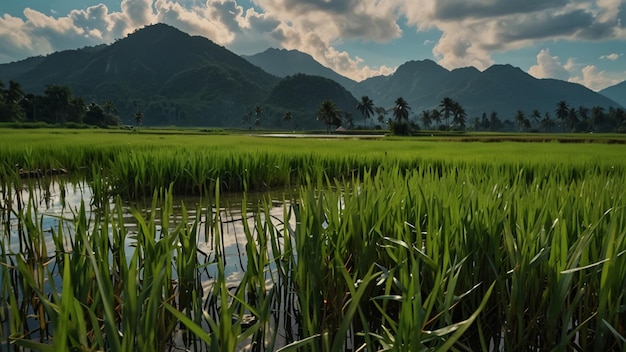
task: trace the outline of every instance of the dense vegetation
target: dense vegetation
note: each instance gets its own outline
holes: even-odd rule
[[[7,89],[0,80],[0,122],[44,122],[50,124],[63,124],[67,123],[84,124],[102,127],[117,126],[122,122],[117,114],[117,108],[112,101],[108,100],[101,105],[94,102],[88,104],[80,97],[74,97],[68,86],[51,85],[47,86],[43,95],[26,94],[22,89],[19,83],[11,80]]]
[[[47,141],[30,134],[32,143],[24,145],[22,133],[12,133],[2,142],[2,209],[22,221],[15,238],[3,220],[0,295],[2,335],[16,346],[45,350],[84,349],[167,349],[176,343],[190,349],[220,351],[285,349],[318,351],[369,350],[620,350],[624,348],[626,265],[626,208],[621,190],[626,184],[623,145],[600,143],[477,143],[403,139],[365,140],[293,140],[186,133],[126,133],[77,132],[46,131]],[[49,178],[22,180],[15,164],[25,169],[63,168],[89,181],[95,196],[52,229],[42,228],[30,197],[47,186]],[[241,221],[245,239],[243,272],[234,287],[227,278],[223,228],[232,221]],[[270,214],[270,199],[250,203],[245,200],[252,189],[284,194],[283,215]],[[240,220],[221,210],[223,192],[243,190]],[[145,197],[153,203],[146,212],[131,210],[135,227],[125,226],[125,200]],[[176,217],[172,216],[178,194],[203,194],[198,205],[187,204]],[[19,241],[21,250],[10,250],[7,241]],[[110,192],[122,196],[109,203]],[[592,137],[587,142],[603,142],[603,137]],[[69,188],[71,180],[59,180]]]

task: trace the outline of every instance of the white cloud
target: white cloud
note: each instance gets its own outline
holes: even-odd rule
[[[607,87],[612,86],[626,80],[626,72],[618,73],[620,74],[606,72],[598,69],[595,65],[588,65],[583,67],[581,71],[582,76],[571,77],[569,81],[581,84],[592,90],[597,91],[601,90]]]
[[[0,14],[0,63],[60,50],[113,41],[147,24],[161,22],[167,23],[193,35],[202,35],[238,53],[253,54],[271,46],[298,50],[309,53],[318,61],[344,75],[359,80],[378,74],[388,74],[393,68],[388,66],[370,67],[360,58],[338,49],[339,45],[353,40],[383,43],[402,37],[402,31],[399,22],[404,21],[419,31],[435,29],[442,34],[438,40],[412,44],[416,46],[433,45],[432,53],[439,63],[449,69],[468,66],[484,69],[495,62],[491,55],[551,41],[606,40],[626,40],[626,28],[621,26],[626,20],[626,7],[623,0],[537,0],[519,1],[489,0],[378,0],[372,1],[350,0],[252,0],[254,8],[244,8],[239,0],[120,0],[120,11],[111,12],[106,5],[100,4],[65,14],[49,16],[41,12],[26,8],[21,18]],[[546,50],[540,52],[530,73],[538,77],[569,78],[575,70],[571,61],[563,63]],[[616,60],[622,55],[614,53],[600,57],[606,60]],[[590,82],[580,70],[579,79]]]
[[[603,71],[599,69],[594,65],[586,65],[580,69],[580,65],[575,63],[574,59],[570,58],[564,64],[560,61],[558,56],[552,56],[549,49],[543,49],[537,56],[537,64],[532,66],[527,72],[537,78],[554,78],[576,83],[583,85],[592,90],[597,91],[619,83],[626,80],[626,72],[619,73]]]
[[[152,9],[153,1],[151,0],[122,0],[121,4],[121,8],[122,12],[125,16],[130,27],[140,27],[153,22],[155,18],[154,13]]]
[[[493,63],[492,54],[521,48],[548,40],[564,40],[568,41],[585,40],[626,39],[626,28],[621,28],[620,19],[626,20],[626,7],[621,5],[624,0],[599,0],[595,1],[581,0],[525,1],[479,0],[403,0],[401,12],[405,14],[410,24],[421,30],[435,28],[443,32],[439,42],[433,47],[433,54],[443,66],[450,68],[473,65],[480,69],[485,68]]]
[[[374,75],[389,74],[390,68],[386,66],[375,68],[366,66],[360,58],[350,56],[348,52],[337,50],[334,46],[345,41],[354,39],[377,42],[383,42],[400,37],[402,33],[397,21],[397,6],[396,1],[371,1],[349,0],[326,1],[318,0],[311,1],[285,0],[255,0],[255,4],[261,8],[264,12],[272,15],[280,24],[273,33],[274,38],[281,41],[281,46],[287,49],[295,49],[308,53],[321,63],[344,75],[356,80],[361,80]]]
[[[614,61],[618,60],[623,54],[611,53],[612,54],[604,55],[600,56],[600,59]]]
[[[567,80],[570,76],[568,69],[566,68],[566,64],[562,64],[559,60],[559,56],[551,56],[549,49],[543,49],[537,56],[537,64],[530,67],[528,73],[537,78],[554,78],[563,80]],[[573,61],[570,61],[570,66],[572,65]]]

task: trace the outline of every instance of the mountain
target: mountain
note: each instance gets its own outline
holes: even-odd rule
[[[340,84],[348,90],[355,86],[357,82],[341,75],[319,63],[311,55],[295,50],[291,50],[270,48],[265,51],[249,56],[241,56],[253,64],[261,68],[267,72],[279,77],[284,77],[302,73],[307,75],[318,76],[330,79]]]
[[[618,103],[581,85],[553,79],[536,79],[519,68],[508,65],[494,65],[482,72],[472,67],[461,68],[450,71],[429,60],[407,62],[400,66],[393,75],[376,77],[360,82],[352,91],[354,96],[368,95],[378,107],[392,108],[395,100],[399,97],[405,98],[416,115],[427,109],[435,109],[444,97],[449,97],[460,103],[467,113],[468,118],[478,117],[485,113],[489,114],[495,110],[502,120],[512,120],[519,109],[529,115],[535,108],[542,113],[548,112],[553,113],[559,101],[564,101],[572,107],[586,106],[619,107]]]
[[[0,65],[0,80],[6,82],[13,80],[18,82],[26,93],[43,94],[46,86],[52,84],[69,86],[74,96],[81,96],[86,103],[94,101],[100,104],[111,99],[117,107],[122,120],[130,124],[136,111],[141,111],[144,116],[143,123],[149,125],[210,126],[241,127],[241,121],[259,104],[265,111],[262,127],[276,127],[280,121],[280,116],[266,116],[273,111],[277,114],[288,109],[313,118],[317,107],[304,103],[308,97],[295,96],[295,100],[303,103],[295,107],[293,101],[282,101],[273,97],[268,104],[265,100],[280,82],[280,78],[266,72],[239,56],[203,37],[189,35],[165,24],[158,24],[145,27],[112,44],[58,52],[42,57],[35,57],[13,63]],[[339,102],[348,99],[345,94],[327,84],[317,85],[324,98]],[[321,128],[323,124],[318,123],[312,127]]]
[[[283,110],[280,116],[289,111],[300,127],[307,128],[319,128],[319,122],[316,121],[316,111],[323,101],[332,96],[332,100],[339,109],[357,119],[359,118],[357,108],[356,110],[357,101],[351,93],[338,83],[330,79],[318,76],[314,76],[302,74],[296,74],[282,79],[269,94],[265,102],[270,106],[281,106]]]
[[[145,27],[110,45],[58,52],[42,58],[29,59],[16,63],[0,65],[0,79],[4,81],[12,79],[20,83],[25,92],[41,94],[49,83],[70,86],[73,95],[82,97],[87,103],[94,101],[101,103],[109,99],[115,103],[123,121],[129,122],[136,111],[143,111],[144,123],[152,125],[179,125],[226,126],[235,125],[247,111],[263,101],[266,95],[279,80],[235,54],[203,37],[191,36],[165,24],[157,24]]]
[[[604,89],[598,92],[601,94],[617,102],[626,108],[626,81],[623,82],[618,84]]]
[[[357,83],[317,63],[311,56],[295,51],[273,49],[245,58],[239,56],[203,37],[189,35],[164,23],[145,27],[111,44],[64,51],[7,64],[0,64],[0,82],[17,81],[26,93],[43,94],[46,86],[52,84],[69,86],[74,96],[81,96],[86,103],[113,101],[123,121],[131,124],[136,111],[142,112],[146,125],[240,127],[242,120],[246,121],[256,106],[262,106],[261,127],[284,127],[283,115],[290,111],[296,119],[308,119],[300,122],[300,126],[324,127],[314,121],[315,111],[323,99],[333,100],[339,108],[354,115],[354,121],[360,121],[360,115],[355,112],[356,98],[367,94],[376,105],[390,109],[398,97],[406,98],[415,116],[425,109],[435,109],[444,97],[449,97],[460,103],[471,118],[496,111],[501,119],[512,119],[518,109],[530,114],[533,109],[554,114],[557,102],[564,101],[572,107],[618,107],[619,103],[579,85],[552,79],[536,79],[518,68],[508,65],[495,65],[482,72],[471,66],[450,71],[430,60],[410,61],[400,66],[393,75],[373,77]],[[602,91],[617,100],[624,102],[623,84]]]

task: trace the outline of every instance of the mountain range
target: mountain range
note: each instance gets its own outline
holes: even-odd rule
[[[111,99],[117,107],[120,116],[125,123],[132,123],[135,112],[142,111],[145,125],[155,125],[246,127],[251,113],[257,105],[263,107],[259,127],[274,127],[283,125],[282,117],[288,109],[282,105],[289,105],[293,116],[302,120],[298,125],[303,128],[324,128],[323,123],[315,120],[315,109],[306,109],[292,104],[288,101],[275,101],[272,106],[265,103],[266,98],[271,97],[275,89],[286,89],[279,85],[282,79],[268,73],[239,56],[203,37],[189,35],[163,23],[145,27],[109,45],[57,52],[44,57],[35,57],[13,63],[0,65],[0,80],[4,82],[11,80],[18,82],[26,93],[42,94],[48,84],[69,86],[74,96],[81,96],[86,103],[95,102],[101,104]],[[326,96],[335,102],[339,108],[355,112],[356,100],[339,83],[316,76],[312,86],[321,92],[337,92]]]
[[[461,104],[470,117],[476,117],[496,111],[501,119],[513,120],[519,109],[529,116],[536,109],[543,113],[548,112],[553,113],[558,102],[563,101],[573,108],[600,106],[605,108],[626,106],[626,82],[597,93],[579,84],[553,79],[537,79],[520,69],[509,65],[494,65],[482,72],[472,66],[451,70],[447,70],[431,60],[410,61],[398,67],[394,74],[387,76],[377,76],[358,82],[342,76],[318,63],[309,55],[293,50],[269,49],[261,53],[250,56],[244,56],[247,60],[269,72],[282,77],[299,72],[322,76],[336,81],[343,85],[357,98],[365,95],[371,98],[375,105],[390,108],[399,96],[406,99],[414,114],[420,114],[423,110],[436,109],[444,97],[450,97]]]
[[[618,84],[611,86],[599,91],[599,93],[613,100],[618,103],[624,107],[626,107],[626,81],[625,81]]]
[[[293,50],[270,49],[258,54],[241,57],[203,37],[189,35],[163,23],[145,27],[111,44],[58,52],[48,55],[0,65],[0,82],[17,81],[27,93],[42,94],[48,84],[66,85],[71,88],[73,95],[82,97],[87,103],[113,100],[123,121],[129,122],[136,111],[142,111],[146,125],[160,125],[234,127],[251,126],[250,117],[257,106],[261,107],[260,127],[286,127],[283,117],[289,111],[300,128],[319,128],[324,125],[315,119],[316,109],[325,98],[334,101],[338,108],[352,115],[356,121],[362,121],[356,110],[357,99],[367,94],[377,106],[391,109],[397,97],[405,97],[416,117],[422,110],[436,108],[444,97],[450,97],[462,105],[470,118],[497,111],[501,119],[512,119],[518,109],[530,114],[533,109],[553,113],[559,101],[566,101],[571,107],[586,106],[619,107],[623,102],[626,82],[602,91],[606,96],[592,91],[581,85],[552,79],[536,79],[518,68],[508,65],[495,65],[482,72],[472,67],[448,70],[429,60],[411,61],[401,65],[391,76],[377,76],[358,82],[340,75],[317,62],[309,55]]]

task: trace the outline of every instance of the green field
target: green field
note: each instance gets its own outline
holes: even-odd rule
[[[106,130],[1,130],[0,176],[3,242],[0,295],[1,343],[44,350],[165,350],[175,348],[218,351],[253,350],[341,351],[348,350],[517,351],[624,350],[626,337],[626,143],[617,135],[510,136],[476,135],[366,139],[344,138],[276,138],[186,130],[142,130],[138,131]],[[42,228],[28,196],[51,178],[25,178],[25,171],[63,169],[69,174],[55,180],[64,184],[87,181],[95,195],[53,229]],[[223,229],[232,219],[219,210],[225,193],[242,198],[241,223],[246,240],[243,272],[237,286],[231,288],[225,268]],[[192,216],[183,208],[182,215],[171,216],[182,195],[203,197]],[[151,211],[129,208],[136,225],[132,231],[122,222],[130,201],[152,201]],[[271,198],[284,197],[282,216],[270,214]],[[18,236],[21,251],[6,250],[10,236]],[[252,191],[268,195],[254,202],[246,201]],[[206,241],[211,242],[212,253],[199,254]],[[211,269],[211,280],[201,281],[201,272]],[[132,243],[131,255],[124,255],[125,243]],[[9,219],[20,219],[21,226],[11,227]]]

